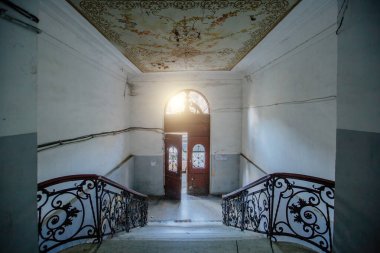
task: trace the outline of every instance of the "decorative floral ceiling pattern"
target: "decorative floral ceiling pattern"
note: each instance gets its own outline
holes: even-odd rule
[[[143,0],[139,1],[127,0],[66,0],[78,11],[134,64],[143,72],[218,70],[230,70],[260,42],[286,15],[300,0],[217,0],[175,1]]]

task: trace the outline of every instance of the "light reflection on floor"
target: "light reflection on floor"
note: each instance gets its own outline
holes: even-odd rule
[[[182,183],[183,189],[181,195],[181,201],[173,200],[167,200],[163,198],[150,198],[148,212],[148,222],[161,222],[174,221],[183,223],[191,221],[192,222],[221,222],[222,218],[221,197],[209,195],[210,196],[195,196],[187,195],[186,190],[186,174],[183,174],[182,179],[183,179]]]

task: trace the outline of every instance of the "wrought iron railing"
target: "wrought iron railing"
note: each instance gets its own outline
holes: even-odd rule
[[[38,184],[37,200],[38,212],[39,252],[55,252],[67,247],[82,243],[101,243],[103,239],[116,233],[122,231],[128,231],[132,228],[146,225],[147,221],[147,211],[148,207],[147,196],[129,189],[110,180],[104,177],[92,174],[74,175],[57,178],[43,182]]]
[[[324,252],[332,252],[332,241],[334,209],[334,198],[335,184],[333,181],[296,174],[282,173],[274,173],[266,176],[252,183],[233,192],[223,196],[222,208],[223,212],[223,223],[228,226],[233,226],[245,230],[266,234],[271,241],[283,240],[294,241],[300,240],[308,244],[314,248]]]

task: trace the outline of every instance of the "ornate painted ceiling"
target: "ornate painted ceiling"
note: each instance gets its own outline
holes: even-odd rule
[[[286,15],[300,0],[205,0],[187,1],[183,0],[177,1],[143,0],[139,1],[127,0],[66,0],[79,12],[135,65],[143,72],[218,70],[230,70],[262,40]]]

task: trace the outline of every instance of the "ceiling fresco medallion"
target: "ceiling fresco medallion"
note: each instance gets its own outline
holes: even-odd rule
[[[143,72],[184,71],[194,71],[207,70],[211,71],[230,70],[260,42],[286,15],[300,0],[221,0],[175,1],[143,0],[139,1],[123,0],[66,0],[117,48],[137,67]]]

